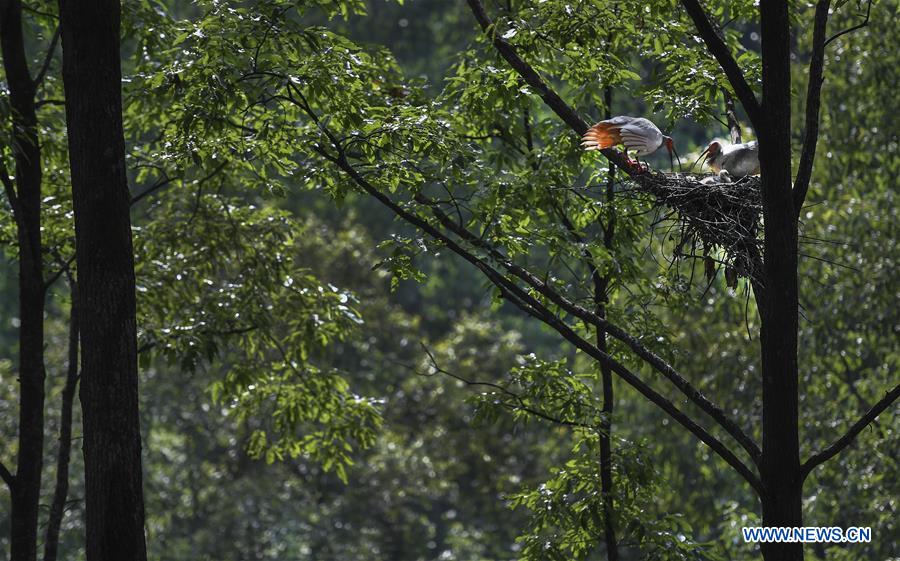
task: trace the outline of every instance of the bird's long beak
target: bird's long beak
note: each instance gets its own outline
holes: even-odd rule
[[[694,168],[701,159],[703,160],[703,163],[701,163],[701,169],[702,171],[702,167],[709,155],[709,151],[708,148],[701,152],[701,153],[692,165],[690,169],[691,169],[692,172]]]
[[[670,153],[670,165],[674,172],[674,167],[672,164],[672,158],[673,154],[676,161],[678,162],[679,166],[679,172],[683,172],[682,164],[676,150],[673,147]]]

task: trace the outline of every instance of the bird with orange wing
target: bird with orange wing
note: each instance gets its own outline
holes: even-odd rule
[[[669,151],[670,164],[674,170],[673,156],[678,158],[674,148],[674,142],[672,138],[663,134],[653,122],[645,118],[626,116],[618,116],[607,120],[601,121],[589,128],[582,138],[582,147],[586,150],[602,150],[620,145],[625,148],[626,158],[630,150],[635,155],[635,161],[629,159],[629,163],[639,171],[646,171],[638,158],[651,154],[663,146]]]

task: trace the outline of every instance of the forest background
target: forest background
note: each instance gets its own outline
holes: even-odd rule
[[[141,418],[148,558],[171,560],[483,560],[577,558],[604,559],[598,513],[573,498],[599,490],[597,437],[578,423],[602,417],[599,367],[504,300],[479,272],[334,175],[311,165],[295,176],[276,147],[293,142],[283,131],[247,144],[244,163],[221,159],[244,142],[214,128],[199,107],[228,114],[231,99],[216,97],[216,67],[237,64],[228,46],[245,24],[216,3],[124,3],[123,75],[137,275]],[[759,425],[758,321],[746,281],[731,289],[723,269],[706,282],[707,260],[672,262],[672,233],[647,201],[632,198],[620,176],[614,205],[604,198],[607,162],[580,153],[574,136],[496,56],[465,3],[442,0],[371,2],[315,2],[291,23],[336,34],[333,50],[361,56],[361,93],[442,106],[447,120],[473,121],[472,141],[486,144],[481,162],[447,162],[448,175],[472,168],[540,206],[551,195],[567,208],[618,213],[616,245],[602,258],[616,288],[610,313],[634,330],[746,427]],[[897,268],[898,109],[893,86],[899,83],[898,2],[881,0],[866,17],[866,3],[838,2],[832,20],[835,29],[869,23],[829,45],[816,167],[801,221],[800,420],[808,451],[832,441],[895,384],[900,355]],[[539,61],[585,118],[602,119],[609,98],[612,113],[652,116],[673,137],[681,154],[697,154],[713,137],[728,138],[726,83],[690,47],[666,44],[652,26],[626,25],[600,40],[586,1],[485,3],[514,24],[504,36]],[[618,379],[612,422],[618,530],[624,559],[757,559],[760,551],[740,538],[740,527],[759,524],[758,506],[742,479],[706,447]],[[895,406],[859,435],[852,446],[817,470],[804,487],[806,525],[872,527],[872,543],[809,546],[806,556],[832,560],[893,559],[899,553],[900,444]],[[62,107],[51,101],[63,85],[50,58],[41,107],[48,270],[59,272],[49,290],[45,318],[47,386],[42,530],[53,502],[62,402],[70,372],[70,295],[64,271],[73,246]],[[16,451],[17,256],[9,208],[2,206],[0,281],[0,461],[11,464]],[[512,209],[497,220],[537,262],[568,264],[572,286],[589,285],[577,251],[561,252],[566,232],[532,224],[527,214]],[[59,559],[83,557],[84,488],[79,439],[81,415],[75,399],[69,493],[60,532]],[[727,29],[749,74],[758,73],[758,30],[739,24]],[[25,12],[37,61],[54,33],[53,8]],[[811,29],[796,27],[795,90],[805,83]],[[10,512],[0,507],[0,557],[9,551]],[[399,188],[418,179],[387,167],[378,178]],[[235,112],[224,119],[237,131],[264,121]],[[545,53],[568,32],[582,52]],[[318,71],[357,72],[326,52]],[[664,2],[647,3],[647,21],[666,17]],[[746,13],[716,4],[712,13],[726,21]],[[579,169],[562,188],[553,166]],[[412,114],[407,114],[398,134],[417,134]],[[423,120],[422,136],[439,139],[439,127]],[[509,401],[499,388],[520,389],[526,401]],[[807,21],[813,7],[797,5],[796,21]],[[352,112],[354,90],[335,95]],[[592,42],[564,25],[584,25]],[[657,155],[650,164],[665,170],[669,161]],[[671,17],[673,37],[684,14]],[[370,68],[388,69],[373,80]]]

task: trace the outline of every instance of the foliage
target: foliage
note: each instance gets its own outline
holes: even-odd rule
[[[423,226],[441,228],[448,219],[582,305],[592,304],[591,268],[614,279],[608,316],[682,371],[757,440],[760,415],[756,309],[745,283],[730,289],[720,274],[701,286],[702,264],[666,262],[675,244],[646,203],[628,195],[629,184],[617,175],[609,202],[606,164],[578,149],[577,139],[497,55],[490,36],[503,36],[584,116],[605,112],[604,86],[613,87],[613,112],[654,115],[685,153],[720,135],[721,94],[728,86],[682,11],[673,2],[521,1],[488,3],[497,23],[487,36],[479,33],[462,3],[411,1],[200,1],[186,5],[146,0],[125,3],[125,122],[134,205],[150,547],[154,557],[204,559],[577,559],[602,558],[602,499],[598,478],[599,385],[596,364],[520,313],[442,242],[398,221],[348,176],[347,167]],[[828,45],[821,136],[810,201],[803,215],[802,421],[805,455],[825,445],[881,395],[897,370],[896,227],[893,181],[897,174],[896,54],[883,39],[896,33],[895,3],[880,2],[868,26]],[[759,524],[749,488],[702,445],[618,381],[613,421],[616,524],[628,556],[655,559],[756,559],[759,552],[740,540],[740,526]],[[887,411],[848,451],[818,469],[806,484],[808,524],[873,526],[873,544],[817,546],[815,554],[837,559],[884,559],[896,542],[896,412]],[[56,273],[73,253],[71,215],[58,59],[41,84],[40,122],[45,174],[44,235],[47,270]],[[0,279],[0,462],[15,457],[14,228],[5,202],[0,204],[3,275]],[[754,2],[704,2],[753,87],[759,90],[759,51]],[[54,440],[69,301],[56,284],[48,299],[48,443]],[[75,463],[63,550],[78,557],[83,485]],[[697,412],[615,343],[610,352],[682,408]],[[43,46],[56,26],[51,15],[27,12],[28,33]],[[829,30],[842,29],[860,21],[854,2],[837,6]],[[795,84],[804,84],[806,52],[797,52]],[[566,315],[569,327],[587,338],[595,330]],[[602,231],[615,220],[615,245],[606,247]],[[794,18],[806,22],[809,6],[794,3]],[[810,30],[798,29],[798,45],[808,45]],[[11,168],[11,146],[5,142],[2,156]],[[802,105],[794,108],[799,140]]]

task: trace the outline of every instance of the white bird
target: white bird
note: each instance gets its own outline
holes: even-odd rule
[[[664,145],[669,152],[670,162],[674,168],[672,160],[673,153],[677,159],[674,147],[674,143],[672,138],[663,134],[657,126],[648,119],[628,116],[618,116],[607,120],[601,121],[589,128],[582,138],[582,147],[586,150],[601,150],[622,144],[625,148],[627,158],[629,149],[633,152],[636,159],[654,152]],[[632,162],[628,161],[634,165],[640,166],[640,161]]]
[[[706,156],[705,163],[716,172],[725,171],[735,179],[760,173],[759,153],[757,140],[746,143],[723,146],[719,141],[713,141],[701,154],[697,161]]]

